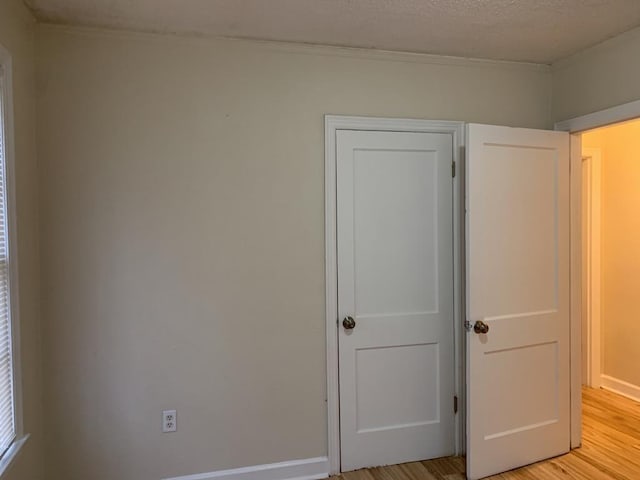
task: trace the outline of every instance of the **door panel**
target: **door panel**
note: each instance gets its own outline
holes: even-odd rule
[[[356,349],[357,374],[356,383],[356,429],[357,433],[380,431],[399,426],[413,426],[426,425],[438,421],[438,376],[435,368],[425,370],[424,365],[438,365],[439,346],[436,342],[431,344],[403,345],[391,348],[387,346]],[[380,394],[380,385],[392,392],[405,392],[393,398],[393,408],[389,408],[385,402],[375,402],[370,400]],[[400,376],[397,372],[404,372]],[[422,381],[415,380],[422,377]]]
[[[479,319],[489,326],[487,334],[469,331],[467,338],[467,474],[470,479],[480,478],[567,452],[570,445],[569,400],[569,137],[567,133],[480,125],[467,125],[467,318],[472,325]]]
[[[453,454],[454,448],[453,396],[454,392],[452,205],[452,136],[447,134],[383,132],[337,131],[338,279],[339,319],[352,316],[357,324],[352,331],[339,327],[341,453],[342,471],[377,465],[399,463]]]
[[[417,312],[428,312],[437,311],[437,212],[437,152],[355,150],[354,155],[354,205],[355,265],[357,281],[355,287],[356,310],[360,314],[382,314],[406,311]]]

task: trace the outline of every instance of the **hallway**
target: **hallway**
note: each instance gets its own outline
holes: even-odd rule
[[[640,403],[603,390],[584,388],[583,393],[583,446],[562,456],[488,478],[492,480],[551,480],[561,479],[584,480],[637,480],[640,476]],[[338,480],[464,480],[464,460],[461,456],[349,472],[334,478]]]

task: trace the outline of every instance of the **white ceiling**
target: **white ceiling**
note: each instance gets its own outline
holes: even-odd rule
[[[550,63],[640,25],[640,0],[25,0],[41,21],[54,23],[156,32],[220,36],[367,48],[543,63]]]

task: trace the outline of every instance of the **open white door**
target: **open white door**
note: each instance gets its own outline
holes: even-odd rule
[[[474,480],[568,452],[570,448],[570,362],[569,351],[570,329],[570,288],[569,137],[568,133],[481,125],[467,125],[467,231],[467,477]]]

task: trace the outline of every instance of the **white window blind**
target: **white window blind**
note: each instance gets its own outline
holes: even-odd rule
[[[7,135],[6,100],[6,81],[4,77],[2,68],[0,65],[0,455],[4,453],[11,445],[16,436],[14,373],[12,346],[9,273],[9,247],[7,225],[6,157],[7,152],[6,143]]]

